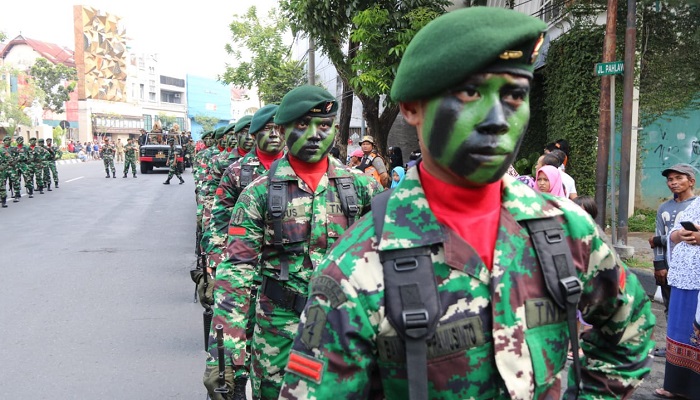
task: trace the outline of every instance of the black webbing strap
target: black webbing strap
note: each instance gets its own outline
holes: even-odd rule
[[[434,334],[439,317],[440,306],[429,245],[416,248],[382,251],[379,254],[383,267],[385,291],[385,312],[391,323],[405,343],[407,377],[410,400],[428,399],[427,358],[427,339],[431,338]],[[385,191],[374,197],[372,201],[373,216],[377,241],[381,240],[387,204],[391,191]]]
[[[577,276],[572,257],[561,223],[554,218],[546,218],[533,220],[522,221],[528,228],[532,242],[542,269],[546,285],[550,294],[559,307],[566,310],[569,335],[573,357],[573,365],[576,384],[566,390],[565,399],[576,399],[580,390],[581,378],[581,369],[579,355],[579,343],[576,312],[582,289],[582,284]]]
[[[243,164],[245,165],[241,165],[240,188],[244,188],[249,184],[252,182],[254,167],[251,165]]]
[[[349,177],[339,177],[334,179],[336,183],[336,188],[338,192],[341,208],[347,219],[348,227],[353,224],[359,211],[358,198],[353,179]]]
[[[280,266],[280,272],[278,278],[279,281],[285,281],[289,280],[289,264],[287,254],[283,245],[282,232],[282,223],[284,215],[286,211],[287,204],[288,186],[286,181],[273,181],[276,170],[280,160],[278,159],[273,162],[268,173],[268,212],[273,225],[273,242],[274,248],[279,252]]]

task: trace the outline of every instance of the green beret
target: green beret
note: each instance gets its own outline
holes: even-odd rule
[[[253,117],[252,115],[245,115],[239,119],[235,124],[234,133],[237,133],[241,131],[249,125]]]
[[[256,133],[264,127],[268,123],[272,120],[278,110],[279,106],[275,104],[268,104],[258,110],[253,116],[251,122],[249,131],[252,134]]]
[[[338,104],[334,96],[324,89],[317,86],[304,85],[291,90],[284,96],[274,117],[274,123],[278,125],[285,125],[296,120],[301,117],[308,114],[315,117],[325,117],[334,116],[337,112]]]
[[[212,136],[213,135],[213,131],[207,131],[202,134],[201,139],[204,139]]]
[[[216,128],[214,131],[214,139],[216,139],[216,140],[220,139],[224,136],[225,132],[226,126],[221,126],[223,127]]]
[[[472,74],[483,72],[511,73],[531,78],[538,52],[543,40],[547,24],[539,19],[517,11],[493,7],[469,7],[444,14],[429,23],[417,33],[409,44],[399,66],[391,90],[391,98],[395,101],[409,101],[432,97],[440,94],[464,81]]]
[[[43,138],[39,138],[38,141],[38,143],[44,143],[44,139]]]
[[[231,123],[225,127],[224,130],[224,134],[226,134],[232,131],[235,127],[236,123]]]

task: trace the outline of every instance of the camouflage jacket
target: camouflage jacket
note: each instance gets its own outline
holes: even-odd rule
[[[137,159],[136,158],[137,152],[137,146],[133,144],[128,144],[124,146],[125,157],[128,159],[133,160]]]
[[[0,145],[0,171],[5,171],[15,164],[15,158],[12,153],[11,147],[5,147],[4,145]],[[4,181],[3,184],[4,186]]]
[[[15,159],[15,165],[24,164],[28,163],[30,159],[29,156],[29,151],[28,146],[22,145],[22,146],[18,145],[15,147],[11,147],[10,150],[13,155]]]
[[[43,164],[43,162],[47,157],[47,150],[38,145],[33,146],[28,146],[28,157],[30,162],[37,164]]]
[[[169,167],[174,161],[175,163],[177,159],[182,153],[182,149],[174,146],[172,146],[168,148],[168,152],[166,158],[166,163]]]
[[[245,353],[247,313],[250,306],[250,295],[256,270],[262,275],[275,278],[280,270],[280,254],[273,245],[273,224],[267,213],[268,182],[288,181],[288,193],[286,214],[283,218],[283,244],[286,250],[289,269],[289,280],[283,283],[286,287],[306,296],[311,272],[320,264],[329,249],[348,227],[348,220],[342,211],[335,183],[335,177],[353,177],[360,215],[368,211],[372,197],[383,189],[358,171],[352,170],[330,157],[328,170],[313,193],[306,183],[297,176],[285,156],[280,160],[274,176],[266,175],[260,177],[243,190],[233,210],[224,260],[218,265],[214,290],[215,303],[213,325],[224,324],[224,343],[227,356],[226,364],[242,365]],[[210,334],[210,349],[215,343],[215,338]],[[210,363],[215,359],[216,351],[211,351]]]
[[[197,193],[200,186],[203,172],[203,170],[206,166],[204,160],[211,154],[212,148],[211,147],[200,150],[194,157],[193,160],[193,177]]]
[[[211,161],[208,164],[208,168],[206,176],[206,180],[202,184],[203,195],[211,202],[213,202],[216,189],[226,168],[240,158],[237,149],[233,149],[230,151],[226,149],[219,151],[218,149],[212,153]]]
[[[114,144],[109,143],[111,144],[106,144],[101,147],[99,151],[100,156],[103,158],[108,159],[112,159],[116,153],[116,149],[114,145]]]
[[[251,182],[260,176],[266,174],[267,170],[257,157],[255,149],[243,157],[238,159],[225,170],[223,174],[216,190],[209,224],[210,238],[208,243],[210,247],[205,250],[209,253],[210,268],[216,268],[221,259],[226,243],[231,213],[242,190],[241,183],[241,172],[243,165],[252,169]]]
[[[46,146],[38,146],[42,148],[41,155],[41,159],[45,165],[49,165],[55,161],[55,152],[50,148]]]
[[[452,230],[439,223],[430,209],[420,182],[418,168],[411,168],[389,199],[381,242],[377,242],[370,212],[341,238],[315,273],[310,285],[310,293],[289,360],[300,360],[311,373],[305,373],[290,361],[280,397],[287,399],[366,398],[408,398],[403,343],[385,315],[384,280],[378,251],[433,246],[432,258],[441,314],[435,336],[428,341],[428,389],[430,399],[561,399],[561,371],[565,368],[569,343],[565,312],[554,304],[545,285],[543,275],[527,230],[518,222],[553,216],[561,221],[583,289],[579,310],[593,329],[583,335],[582,386],[579,399],[618,399],[628,395],[650,371],[653,343],[650,339],[655,322],[647,296],[637,279],[619,260],[599,234],[593,221],[583,210],[569,201],[538,193],[508,175],[503,178],[500,223],[491,272],[484,264],[476,251]],[[570,368],[569,384],[574,378]]]
[[[49,155],[46,160],[52,162],[56,160],[60,160],[62,156],[62,152],[57,146],[53,146],[49,147],[50,146],[44,146],[45,150],[49,153]]]
[[[196,187],[196,191],[198,198],[198,204],[201,204],[206,193],[207,186],[210,179],[210,166],[215,156],[220,153],[220,149],[215,146],[213,146],[203,150],[197,154],[198,163],[196,165],[197,169],[193,172],[195,181],[197,183]]]

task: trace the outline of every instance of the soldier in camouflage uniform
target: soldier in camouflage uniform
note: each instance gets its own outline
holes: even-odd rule
[[[26,191],[29,197],[33,197],[33,186],[27,186],[28,166],[28,160],[29,158],[26,145],[24,147],[24,138],[20,136],[15,139],[16,146],[11,148],[10,150],[14,157],[15,161],[15,165],[13,173],[15,183],[13,184],[14,190],[14,198],[13,202],[18,202],[21,196],[20,192],[21,190],[21,181],[24,179]]]
[[[130,166],[132,170],[133,178],[137,178],[136,171],[136,161],[137,147],[134,143],[132,138],[127,138],[127,144],[124,148],[125,157],[123,173],[123,178],[127,178],[129,168]]]
[[[6,187],[9,186],[11,193],[13,188],[14,180],[12,176],[12,170],[14,167],[15,162],[14,157],[10,149],[11,137],[8,135],[3,138],[3,145],[0,149],[0,200],[2,208],[6,208],[7,192]]]
[[[280,399],[383,398],[408,399],[408,394],[425,389],[423,399],[561,399],[561,372],[566,366],[568,343],[567,315],[575,329],[575,311],[565,313],[547,288],[541,259],[551,266],[554,253],[536,253],[528,227],[543,220],[554,221],[561,235],[549,236],[548,249],[560,242],[570,253],[569,262],[582,290],[578,308],[592,329],[582,335],[581,386],[573,385],[575,368],[570,368],[569,388],[582,399],[625,399],[650,371],[654,318],[646,294],[637,279],[616,256],[585,211],[566,200],[535,191],[505,173],[515,157],[529,119],[529,92],[534,62],[547,25],[539,20],[510,9],[476,7],[450,12],[432,21],[414,37],[400,63],[391,93],[407,122],[416,127],[423,157],[417,168],[409,169],[404,181],[387,196],[386,211],[374,218],[380,202],[372,203],[372,212],[345,233],[312,277],[308,299],[291,354]],[[432,275],[432,280],[402,284],[400,278],[388,283],[387,277],[416,266]],[[436,312],[423,314],[424,293],[436,293]],[[417,255],[383,266],[392,251]],[[404,312],[403,322],[393,318],[397,303]],[[420,337],[429,328],[434,320],[433,337]],[[407,375],[423,367],[419,381]],[[405,349],[422,348],[422,353],[409,353]],[[407,363],[418,354],[422,362]]]
[[[204,141],[206,148],[198,152],[193,159],[193,178],[195,185],[195,197],[197,206],[196,215],[196,252],[198,256],[202,253],[201,246],[202,227],[203,201],[203,194],[201,189],[202,183],[205,178],[204,174],[206,166],[205,160],[210,157],[214,143],[213,131],[203,133],[202,140]]]
[[[169,148],[166,160],[166,165],[170,166],[167,178],[162,184],[169,184],[174,174],[179,180],[182,185],[184,181],[181,175],[177,160],[182,154],[182,149],[175,147],[175,138],[171,136],[168,139]]]
[[[57,147],[59,146],[54,146],[52,138],[46,139],[46,144],[45,148],[49,154],[45,163],[44,170],[44,181],[46,184],[49,191],[51,191],[51,179],[53,176],[53,181],[55,185],[55,188],[59,188],[59,182],[57,170],[56,165],[56,160],[60,160],[62,156],[62,151]]]
[[[278,106],[270,103],[257,111],[250,122],[250,133],[255,139],[256,148],[237,160],[225,170],[215,196],[209,228],[210,235],[208,253],[208,265],[207,272],[212,275],[216,273],[216,268],[221,261],[226,245],[231,212],[242,190],[249,184],[260,176],[266,174],[272,162],[283,156],[284,140],[280,131],[281,127],[274,124],[273,119]],[[250,362],[250,348],[253,331],[254,316],[255,308],[251,306],[248,310],[247,320],[248,324],[246,335],[246,373]],[[209,305],[213,305],[213,284],[207,286],[207,291],[201,290],[202,296],[202,301]],[[233,385],[244,387],[247,381],[247,374],[237,378]],[[251,302],[255,299],[258,288],[254,286],[251,292]],[[255,285],[259,285],[260,281],[256,274]]]
[[[37,146],[37,138],[33,137],[29,139],[30,145],[28,149],[28,164],[31,166],[28,170],[29,184],[32,185],[36,182],[36,188],[40,194],[44,194],[43,167],[46,152],[41,146]]]
[[[195,154],[195,146],[194,141],[189,135],[187,138],[187,142],[185,148],[185,161],[184,168],[190,167],[193,171],[194,169],[193,158],[194,158]]]
[[[212,215],[212,211],[218,187],[224,171],[237,160],[246,155],[254,145],[253,137],[247,132],[253,115],[247,115],[240,118],[236,123],[229,126],[224,129],[224,137],[227,145],[227,149],[217,154],[216,150],[209,165],[207,176],[207,180],[203,187],[205,187],[204,204],[202,223],[203,233],[201,245],[206,254],[211,253],[214,245],[212,242],[212,233],[210,226]]]
[[[333,122],[338,104],[330,93],[316,86],[303,86],[292,90],[284,96],[274,119],[275,124],[282,125],[289,154],[272,164],[270,172],[254,181],[243,190],[232,213],[225,259],[217,266],[214,293],[215,302],[213,326],[223,324],[227,376],[245,374],[247,314],[251,305],[250,296],[256,269],[262,274],[262,284],[259,289],[255,317],[255,332],[252,340],[251,373],[254,398],[276,399],[281,385],[284,369],[301,309],[307,295],[308,279],[329,248],[352,222],[353,216],[366,212],[372,196],[382,189],[358,171],[353,171],[328,155],[336,133]],[[204,381],[213,399],[221,399],[216,393],[217,359],[214,336],[210,334],[210,349]],[[269,215],[279,208],[268,210],[268,200],[287,209],[274,223]],[[358,206],[350,216],[346,213],[347,195]],[[284,199],[278,197],[277,192],[286,194]]]
[[[111,143],[109,138],[105,136],[104,140],[104,144],[99,152],[100,156],[103,160],[104,165],[106,174],[106,178],[110,178],[109,174],[111,169],[112,174],[112,178],[116,178],[116,172],[114,164],[114,156],[116,152],[115,146]]]

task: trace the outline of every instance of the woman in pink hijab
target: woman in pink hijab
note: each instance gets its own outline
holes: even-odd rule
[[[543,193],[549,193],[556,196],[566,198],[559,170],[553,166],[547,165],[542,167],[537,171],[536,180],[538,190]]]

